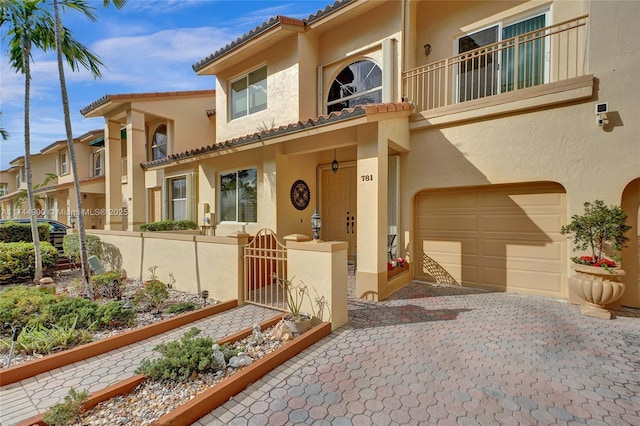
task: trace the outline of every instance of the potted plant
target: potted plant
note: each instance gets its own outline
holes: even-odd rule
[[[305,297],[310,299],[307,286],[302,282],[296,285],[290,280],[276,277],[278,283],[283,289],[285,294],[287,306],[289,313],[283,319],[286,324],[294,334],[299,335],[310,329],[312,325],[313,316],[309,314],[301,312],[302,307]]]
[[[620,251],[628,239],[624,234],[632,228],[626,224],[627,215],[619,206],[607,206],[600,199],[593,202],[584,202],[584,215],[573,215],[570,223],[561,228],[561,234],[569,235],[573,240],[575,250],[585,251],[590,250],[591,254],[572,258],[572,268],[577,274],[569,278],[570,290],[582,301],[581,312],[586,315],[610,319],[612,314],[603,307],[619,299],[625,291],[625,285],[619,280],[625,273],[616,262],[619,258]],[[609,259],[604,256],[607,250],[611,255]]]

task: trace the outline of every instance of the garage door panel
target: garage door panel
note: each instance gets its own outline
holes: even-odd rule
[[[509,214],[482,214],[480,222],[480,228],[484,231],[517,232],[521,233],[525,232],[535,234],[546,234],[550,232],[558,233],[562,224],[558,215],[540,214],[532,214],[520,211]]]
[[[531,184],[458,190],[454,189],[420,194],[416,198],[417,247],[438,263],[460,282],[466,285],[558,297],[567,297],[565,262],[567,239],[558,232],[565,221],[565,193],[560,185],[549,183]],[[416,267],[418,276],[428,276],[428,271]]]
[[[417,197],[420,205],[421,211],[436,211],[444,208],[448,210],[451,208],[462,209],[468,208],[475,209],[477,206],[477,193],[473,190],[466,190],[464,191],[456,191],[456,193],[446,192],[440,192],[422,193]]]
[[[511,240],[487,239],[483,241],[483,256],[489,256],[512,259],[524,259],[529,262],[558,260],[562,255],[562,251],[563,247],[561,243],[547,243],[543,245],[523,244],[513,244]]]
[[[488,190],[480,190],[481,195],[478,197],[479,203],[479,207],[484,209],[489,208],[509,208],[518,207],[525,208],[529,211],[535,211],[536,206],[544,211],[551,207],[559,207],[563,205],[564,196],[564,192],[551,193],[547,192],[541,193],[537,191],[551,191],[552,189],[547,186],[541,186],[523,190],[514,189]]]
[[[445,230],[456,229],[459,231],[474,231],[478,229],[477,217],[475,214],[457,215],[437,215],[431,214],[420,216],[419,219],[418,224],[421,229],[425,231],[441,231]]]

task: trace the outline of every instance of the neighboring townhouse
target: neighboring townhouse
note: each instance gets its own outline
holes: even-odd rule
[[[321,239],[347,241],[349,259],[357,267],[356,296],[382,300],[403,283],[388,281],[387,264],[390,255],[410,258],[412,278],[432,281],[438,278],[497,291],[512,291],[561,298],[569,298],[571,243],[559,231],[572,215],[582,213],[583,202],[602,198],[607,204],[623,204],[636,238],[640,200],[640,134],[637,72],[640,62],[631,42],[640,18],[640,2],[543,1],[391,2],[344,0],[302,20],[277,16],[193,65],[195,73],[216,76],[216,93],[203,93],[202,105],[188,94],[109,95],[81,111],[88,117],[106,117],[107,207],[126,207],[129,215],[123,227],[118,217],[107,218],[109,229],[130,229],[147,220],[189,218],[209,226],[216,236],[270,228],[280,236],[311,233],[309,220],[316,208],[322,219]],[[622,255],[627,287],[622,303],[640,307],[638,243],[633,239]],[[128,183],[109,176],[124,151],[127,155]],[[155,130],[159,122],[167,126],[166,149],[154,156]],[[119,136],[126,129],[125,143]]]
[[[67,141],[61,139],[42,149],[39,153],[31,155],[32,179],[38,217],[56,220],[71,226],[76,223],[78,214],[77,205]],[[86,228],[103,229],[105,220],[105,188],[104,133],[102,129],[89,132],[73,140]],[[4,219],[24,217],[28,217],[28,202],[26,197],[15,197],[26,190],[26,178],[24,166],[24,157],[19,157],[10,163],[11,167],[5,171],[0,172],[0,188],[6,179],[6,192],[0,199]],[[48,175],[54,175],[54,179],[48,179]]]
[[[88,106],[81,111],[85,117],[105,117],[104,153],[106,177],[106,209],[108,215],[104,229],[117,230],[134,230],[139,224],[166,219],[196,219],[196,200],[198,165],[176,162],[176,167],[171,167],[154,174],[145,174],[141,164],[165,158],[170,155],[212,144],[215,140],[215,90],[200,91],[107,95]]]

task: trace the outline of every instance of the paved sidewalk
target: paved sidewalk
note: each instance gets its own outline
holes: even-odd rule
[[[294,424],[332,425],[388,425],[393,424],[456,425],[537,424],[640,425],[640,310],[617,311],[618,317],[610,321],[581,316],[577,307],[558,300],[507,293],[491,293],[461,288],[412,283],[383,303],[350,300],[351,322],[252,385],[243,392],[199,421],[198,425],[271,425]]]
[[[281,312],[252,305],[244,305],[173,330],[128,346],[21,381],[0,388],[0,426],[8,426],[43,412],[56,403],[60,402],[72,387],[93,392],[104,388],[121,380],[131,377],[143,359],[158,356],[152,349],[159,343],[178,339],[184,332],[192,327],[196,327],[202,330],[202,334],[218,339],[275,316]]]

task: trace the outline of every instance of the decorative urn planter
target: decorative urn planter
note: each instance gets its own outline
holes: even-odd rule
[[[313,324],[313,317],[310,315],[301,313],[296,316],[291,314],[285,315],[283,319],[285,324],[290,328],[292,333],[296,336],[301,335],[312,328]]]
[[[604,307],[619,299],[623,295],[625,288],[625,284],[619,280],[625,275],[625,271],[621,269],[606,268],[579,264],[572,264],[572,268],[577,274],[569,278],[569,285],[579,299],[583,302],[580,307],[581,313],[587,316],[591,316],[604,319],[611,319],[611,312]]]

